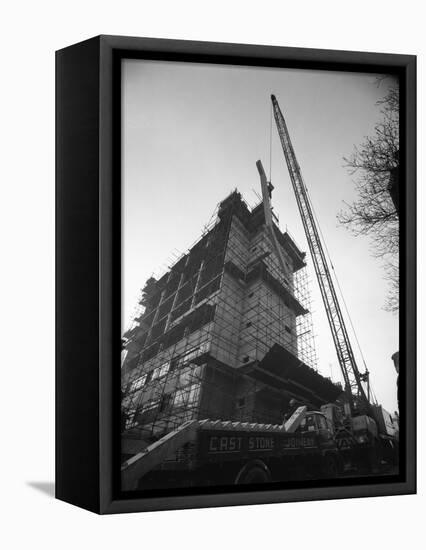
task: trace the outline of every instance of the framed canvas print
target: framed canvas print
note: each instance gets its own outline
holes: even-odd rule
[[[57,51],[56,105],[57,119],[57,249],[56,497],[98,513],[107,513],[415,493],[415,288],[415,56],[102,36]]]

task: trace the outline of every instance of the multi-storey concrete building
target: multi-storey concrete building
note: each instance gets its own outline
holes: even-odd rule
[[[133,328],[124,334],[125,359],[122,367],[123,455],[136,452],[144,442],[162,435],[186,420],[194,418],[234,419],[256,422],[281,422],[292,396],[318,405],[336,397],[342,390],[315,371],[312,334],[304,322],[309,315],[307,304],[303,302],[299,275],[305,268],[305,256],[288,233],[274,227],[286,268],[284,273],[266,232],[263,203],[251,210],[235,191],[220,203],[215,222],[189,250],[159,280],[149,279],[144,288],[142,302],[145,309]]]

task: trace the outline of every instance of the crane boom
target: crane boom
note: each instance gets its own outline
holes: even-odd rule
[[[256,163],[257,168],[260,176],[265,220],[265,224],[268,232],[270,240],[278,260],[282,273],[286,275],[288,270],[275,232],[272,216],[272,210],[270,198],[272,187],[271,183],[267,181],[263,166],[259,159]]]
[[[361,382],[365,376],[359,372],[335,289],[314,216],[310,200],[291,141],[285,120],[275,96],[271,95],[274,116],[279,136],[289,172],[292,184],[312,258],[321,293],[345,385],[345,389],[350,399],[351,408],[353,411],[355,399],[359,399],[368,404],[368,400]]]

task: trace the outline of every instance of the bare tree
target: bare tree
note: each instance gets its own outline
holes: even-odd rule
[[[372,254],[382,261],[385,273],[384,278],[389,282],[389,292],[384,308],[389,311],[397,311],[399,307],[399,266],[398,262],[399,250],[399,232],[398,203],[394,193],[389,192],[398,188],[399,149],[399,89],[394,85],[383,98],[376,103],[381,106],[382,119],[376,125],[372,137],[366,137],[361,146],[356,146],[352,154],[344,160],[350,174],[356,176],[355,181],[357,197],[352,204],[348,204],[338,215],[338,220],[356,235],[366,235],[370,236]],[[381,79],[377,79],[380,86]]]

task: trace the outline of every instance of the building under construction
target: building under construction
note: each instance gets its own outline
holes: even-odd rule
[[[316,371],[316,358],[310,316],[309,290],[305,266],[305,253],[301,251],[287,231],[281,232],[275,219],[272,225],[285,267],[284,271],[266,229],[263,202],[251,210],[236,189],[219,204],[213,220],[196,243],[159,279],[149,278],[141,294],[141,311],[123,337],[124,357],[122,368],[122,454],[125,459],[190,419],[220,419],[280,424],[292,398],[310,403],[315,407],[335,399],[343,390]]]

